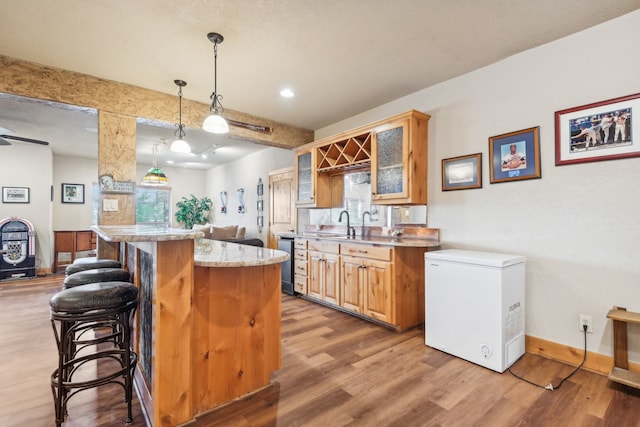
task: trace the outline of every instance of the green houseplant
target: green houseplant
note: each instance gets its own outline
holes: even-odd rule
[[[207,223],[208,215],[211,209],[212,203],[211,198],[205,197],[199,199],[192,194],[190,198],[182,197],[182,200],[176,203],[178,209],[175,214],[176,220],[180,223],[184,223],[184,229],[191,229],[193,225]]]

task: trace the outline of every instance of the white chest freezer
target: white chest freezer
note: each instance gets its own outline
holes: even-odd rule
[[[525,353],[525,256],[451,249],[425,253],[425,344],[432,347],[493,370],[503,372]]]

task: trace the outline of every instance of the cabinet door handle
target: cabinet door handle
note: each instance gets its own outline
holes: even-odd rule
[[[358,254],[359,253],[367,254],[369,252],[366,250],[357,250]]]

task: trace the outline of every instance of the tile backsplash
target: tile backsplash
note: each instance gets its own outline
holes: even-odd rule
[[[349,214],[351,225],[362,225],[363,216],[364,212],[369,212],[371,216],[365,217],[365,225],[369,226],[392,227],[398,224],[408,224],[427,225],[427,205],[413,206],[400,206],[372,205],[371,200],[371,176],[370,171],[364,172],[355,172],[344,175],[343,206],[338,208],[322,209],[298,209],[300,225],[310,224],[327,226],[328,225],[346,225],[346,220],[341,224],[338,220],[341,211],[346,210]]]

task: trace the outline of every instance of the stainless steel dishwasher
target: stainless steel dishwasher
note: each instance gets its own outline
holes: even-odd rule
[[[293,282],[294,276],[294,248],[293,250],[294,240],[292,237],[284,237],[280,236],[278,239],[278,250],[279,250],[289,253],[289,259],[281,264],[281,272],[282,292],[291,295],[295,295]]]

